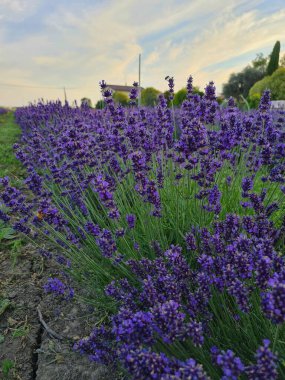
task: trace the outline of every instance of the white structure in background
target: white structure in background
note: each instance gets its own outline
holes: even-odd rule
[[[271,101],[271,109],[282,109],[282,110],[284,109],[285,111],[285,100],[274,100],[276,101]]]

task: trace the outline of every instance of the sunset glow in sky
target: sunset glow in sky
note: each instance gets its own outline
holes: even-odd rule
[[[190,73],[194,76],[194,84],[203,88],[209,80],[214,80],[219,92],[231,73],[242,69],[260,52],[269,55],[277,39],[281,42],[281,52],[285,51],[284,27],[285,23],[285,0],[142,0],[0,0],[0,105],[19,106],[39,98],[50,99],[64,98],[62,87],[66,87],[67,96],[70,101],[88,96],[95,103],[100,97],[98,82],[103,79],[112,84],[130,84],[138,78],[138,54],[142,54],[142,87],[153,86],[162,91],[166,90],[167,84],[163,78],[167,75],[174,76],[177,90],[184,86]]]

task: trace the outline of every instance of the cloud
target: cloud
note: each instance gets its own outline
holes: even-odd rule
[[[49,98],[63,96],[63,91],[55,89],[66,85],[69,98],[80,98],[87,96],[93,99],[100,98],[98,82],[103,79],[110,83],[131,83],[138,78],[138,55],[142,52],[142,83],[144,87],[151,86],[164,90],[167,85],[164,79],[166,75],[175,76],[176,90],[184,86],[189,74],[193,74],[195,83],[203,87],[210,80],[214,80],[219,90],[230,74],[243,68],[259,52],[269,53],[277,39],[282,42],[281,34],[285,19],[285,9],[271,6],[264,0],[254,0],[250,2],[243,0],[195,0],[191,1],[185,0],[146,0],[142,3],[137,0],[106,1],[102,2],[85,0],[78,2],[74,0],[55,2],[48,2],[36,0],[0,0],[0,44],[1,48],[0,63],[1,76],[10,83],[39,87],[43,89],[22,89],[17,92],[14,88],[4,91],[0,83],[0,104],[22,104],[41,96]]]
[[[58,57],[50,56],[36,56],[32,58],[34,59],[33,60],[36,64],[46,66],[54,66],[59,64],[60,63],[60,59]]]
[[[39,0],[0,0],[0,17],[1,19],[10,21],[14,22],[18,22],[18,21],[23,19],[36,9],[39,4]]]

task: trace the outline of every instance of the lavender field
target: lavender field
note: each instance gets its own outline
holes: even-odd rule
[[[88,337],[82,336],[72,343],[74,351],[118,371],[124,379],[159,379],[163,380],[198,379],[239,379],[262,380],[285,379],[285,213],[285,112],[270,109],[270,91],[263,93],[258,109],[245,112],[238,109],[231,97],[223,107],[217,103],[214,83],[210,82],[202,96],[193,92],[192,76],[187,79],[187,97],[180,107],[172,107],[173,78],[168,77],[170,101],[159,95],[157,107],[137,106],[138,84],[134,83],[128,108],[115,104],[105,80],[100,83],[105,106],[101,111],[84,105],[72,107],[66,102],[43,102],[16,109],[15,118],[22,131],[22,137],[14,147],[16,157],[24,166],[27,174],[21,186],[15,186],[7,176],[0,180],[0,219],[31,242],[47,263],[58,262],[61,266],[60,276],[49,278],[43,289],[64,303],[73,302],[78,297],[95,308],[98,318]],[[85,292],[78,296],[73,284]]]

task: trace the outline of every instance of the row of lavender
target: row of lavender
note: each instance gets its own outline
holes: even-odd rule
[[[8,109],[1,107],[0,108],[0,116],[3,115],[5,115],[8,111]]]
[[[56,278],[50,279],[45,288],[66,300],[73,296],[73,289],[67,284],[70,275],[86,290],[85,298],[96,306],[98,312],[102,314],[101,325],[95,328],[91,335],[75,344],[75,349],[89,355],[90,359],[121,367],[134,379],[237,379],[240,375],[250,379],[275,379],[284,377],[285,331],[285,304],[284,221],[285,119],[283,114],[270,111],[270,93],[264,92],[258,111],[241,113],[230,98],[227,109],[221,109],[216,101],[214,84],[206,86],[204,98],[192,93],[192,77],[187,82],[188,97],[180,109],[168,108],[165,98],[160,95],[158,107],[151,109],[136,107],[137,83],[130,95],[132,107],[126,109],[113,103],[112,96],[104,80],[100,85],[107,107],[103,110],[91,110],[87,107],[73,108],[61,103],[41,103],[16,110],[16,118],[23,131],[22,141],[15,146],[16,154],[28,171],[25,184],[33,193],[33,197],[11,186],[7,177],[1,180],[2,187],[0,217],[8,223],[13,220],[14,228],[30,237],[45,257],[58,261],[63,265],[66,283]],[[171,94],[173,90],[173,79],[168,77]]]

